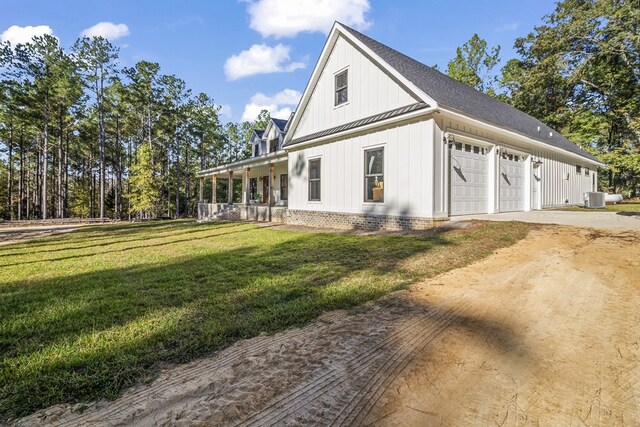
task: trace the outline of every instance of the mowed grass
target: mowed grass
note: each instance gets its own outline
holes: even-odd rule
[[[624,203],[612,204],[608,204],[603,208],[599,208],[593,209],[589,208],[585,208],[581,206],[574,206],[562,208],[559,208],[559,210],[572,211],[597,212],[619,212],[623,213],[627,212],[632,213],[640,213],[640,203],[636,203],[622,202]]]
[[[0,247],[0,420],[20,417],[53,404],[83,402],[99,398],[115,398],[130,385],[151,380],[160,366],[186,362],[229,345],[238,340],[307,323],[326,310],[354,307],[420,280],[472,262],[523,238],[534,225],[519,223],[479,223],[465,230],[405,235],[365,235],[293,231],[244,223],[195,224],[192,220],[82,228],[72,233]]]

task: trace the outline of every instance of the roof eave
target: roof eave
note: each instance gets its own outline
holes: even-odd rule
[[[536,139],[515,130],[500,126],[473,116],[465,112],[460,112],[454,109],[440,106],[439,110],[445,113],[460,116],[464,119],[480,123],[485,126],[489,126],[499,130],[504,133],[508,133],[510,136],[514,136],[521,140],[528,142],[532,142],[542,148],[557,152],[571,157],[583,159],[599,166],[605,166],[605,164],[594,158],[593,159],[580,154],[571,152],[560,147],[555,146],[546,141]],[[585,154],[591,155],[589,152]]]

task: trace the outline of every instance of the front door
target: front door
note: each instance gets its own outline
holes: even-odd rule
[[[540,169],[540,164],[534,162],[533,167],[531,194],[531,208],[534,210],[541,210],[541,201],[540,184],[541,180]]]
[[[262,202],[264,203],[268,203],[269,197],[269,176],[264,176],[263,179],[263,198]]]

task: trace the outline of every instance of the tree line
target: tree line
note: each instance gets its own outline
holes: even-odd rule
[[[448,64],[447,73],[452,77],[490,95],[496,97],[533,116],[553,127],[606,164],[600,175],[600,188],[612,192],[624,192],[636,197],[640,191],[640,0],[565,0],[557,3],[555,10],[527,35],[516,39],[514,45],[518,56],[507,61],[500,73],[494,71],[499,61],[500,46],[489,48],[486,41],[476,34],[456,51],[456,55]]]
[[[101,37],[81,38],[68,50],[63,49],[55,37],[44,35],[22,45],[0,44],[0,219],[87,217],[124,219],[193,216],[198,202],[197,170],[250,156],[247,138],[252,128],[264,128],[269,115],[264,110],[255,122],[220,124],[219,107],[206,93],[193,94],[184,81],[173,75],[163,75],[157,63],[142,61],[129,68],[118,67],[118,49]],[[531,33],[514,41],[517,57],[508,60],[500,72],[494,71],[499,62],[500,46],[491,47],[477,34],[457,50],[446,71],[449,75],[477,89],[502,100],[552,126],[607,164],[600,174],[600,189],[637,195],[640,185],[640,0],[563,0]]]
[[[66,51],[52,35],[37,36],[29,43],[12,46],[7,42],[0,46],[0,218],[19,220],[76,217],[132,219],[138,218],[190,216],[194,214],[198,200],[197,171],[224,162],[237,160],[249,156],[246,137],[254,126],[263,126],[267,116],[264,111],[257,122],[229,123],[223,125],[219,119],[220,107],[205,93],[194,94],[180,77],[162,74],[159,64],[144,60],[125,68],[118,67],[118,49],[103,37],[80,38]]]

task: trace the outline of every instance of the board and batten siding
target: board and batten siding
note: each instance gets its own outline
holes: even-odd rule
[[[316,84],[292,137],[294,139],[380,113],[418,102],[409,93],[347,40],[340,35],[337,40]],[[344,70],[348,70],[348,102],[335,107],[335,75]]]
[[[433,119],[423,119],[354,136],[320,145],[299,149],[292,147],[289,152],[289,208],[302,210],[389,215],[398,215],[429,218],[433,217],[433,123]],[[366,149],[384,147],[384,203],[364,202],[364,154]],[[308,161],[315,158],[321,159],[321,201],[308,201]]]
[[[551,207],[563,205],[567,203],[572,205],[583,204],[584,200],[584,192],[596,191],[594,183],[597,188],[597,171],[596,167],[580,160],[566,157],[549,151],[534,149],[531,153],[541,158],[542,164],[540,167],[542,200],[542,207]],[[576,173],[576,165],[582,166],[582,170],[580,174]],[[588,177],[585,174],[585,168],[589,168],[590,172]]]

